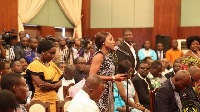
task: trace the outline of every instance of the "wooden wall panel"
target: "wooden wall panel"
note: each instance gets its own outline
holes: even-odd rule
[[[200,27],[183,27],[179,28],[179,34],[178,39],[185,39],[190,36],[197,35],[199,35],[200,37]]]
[[[170,36],[170,40],[177,39],[178,35],[178,29],[180,28],[180,24],[181,6],[181,0],[155,0],[154,3],[154,24],[153,37],[152,37],[155,41],[155,36],[158,35],[168,35]],[[155,45],[154,43],[152,44]]]
[[[54,27],[42,26],[40,28],[40,34],[42,37],[46,37],[47,35],[51,35],[55,37],[55,28]]]
[[[82,3],[82,16],[83,14],[82,19],[82,36],[84,39],[85,36],[89,36],[90,28],[90,0],[83,0]]]
[[[8,31],[10,31],[12,29],[16,29],[17,32],[18,30],[18,1],[16,0],[0,0],[0,7],[1,5],[0,12],[0,32],[4,33],[3,28],[4,28]]]

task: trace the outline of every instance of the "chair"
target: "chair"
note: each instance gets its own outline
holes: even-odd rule
[[[156,93],[158,88],[154,89],[156,90],[150,91],[149,91],[150,105],[150,111],[153,112],[154,112],[155,103],[155,99]]]
[[[67,99],[66,97],[64,101],[56,101],[56,112],[66,112],[67,107],[72,99],[72,97],[67,97]]]
[[[75,85],[76,84],[72,83],[67,86],[63,86],[63,94],[64,100],[66,96],[69,96],[69,91],[71,87]]]
[[[28,112],[50,112],[50,103],[48,102],[43,102],[39,100],[34,100],[32,101],[28,104],[25,105],[25,107],[27,111]]]

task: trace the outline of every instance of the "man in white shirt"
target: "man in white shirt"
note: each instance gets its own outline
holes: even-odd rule
[[[98,75],[92,75],[90,76],[86,79],[86,80],[85,84],[81,90],[79,90],[79,91],[72,100],[69,105],[67,109],[68,112],[99,112],[99,109],[95,102],[99,100],[101,96],[105,89],[105,85],[103,81],[100,79]]]

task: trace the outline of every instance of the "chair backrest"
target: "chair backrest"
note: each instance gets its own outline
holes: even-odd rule
[[[48,102],[43,102],[39,100],[32,100],[31,102],[25,105],[25,107],[27,111],[28,112],[50,112],[50,103]]]
[[[67,107],[71,101],[72,99],[72,97],[68,97],[63,100],[65,101],[56,101],[56,112],[66,112]]]
[[[153,112],[154,112],[155,103],[155,99],[156,93],[158,88],[154,89],[156,90],[150,91],[149,90],[150,103],[150,111]]]
[[[70,87],[74,86],[76,84],[72,83],[67,86],[63,86],[63,94],[64,100],[66,96],[69,96],[69,91]]]

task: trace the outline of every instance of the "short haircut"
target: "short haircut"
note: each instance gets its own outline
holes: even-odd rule
[[[67,64],[64,62],[61,62],[57,63],[58,68],[61,64]]]
[[[161,66],[162,67],[163,66],[161,62],[157,60],[156,60],[151,64],[151,68],[156,68]]]
[[[54,47],[53,43],[51,41],[47,40],[43,40],[39,42],[37,50],[40,55],[41,53],[49,50]]]
[[[86,79],[85,84],[87,87],[91,89],[95,89],[95,88],[99,87],[100,84],[104,84],[104,82],[98,75],[94,74],[92,75],[91,75]]]
[[[81,56],[79,57],[78,57],[74,60],[74,64],[77,64],[79,59],[81,58],[85,58]]]
[[[36,38],[32,37],[30,37],[28,41],[31,42],[35,39],[38,40]]]
[[[128,72],[128,71],[132,66],[132,65],[128,60],[124,60],[120,62],[118,66],[118,73],[123,74],[127,72]]]
[[[129,29],[125,29],[127,30],[124,30],[123,35],[124,37],[126,32],[131,32],[131,33],[133,32]]]
[[[0,90],[0,112],[7,112],[8,109],[15,109],[17,104],[16,101],[15,95],[10,91],[6,90]]]
[[[9,73],[7,74],[6,74],[2,77],[1,82],[1,89],[3,89],[10,90],[13,86],[18,85],[19,85],[20,81],[23,76],[18,73]]]
[[[101,46],[102,48],[104,41],[105,43],[106,37],[111,33],[107,32],[99,32],[94,36],[95,40],[95,43],[97,48],[100,49],[101,49]]]
[[[139,68],[141,65],[142,64],[148,64],[150,67],[150,64],[148,62],[142,61],[139,63]]]
[[[12,61],[10,64],[11,69],[14,65],[16,61],[17,62],[17,60],[15,61]]]
[[[193,41],[195,41],[195,40],[199,42],[200,44],[200,36],[191,36],[186,39],[187,48],[190,49],[190,47]]]

